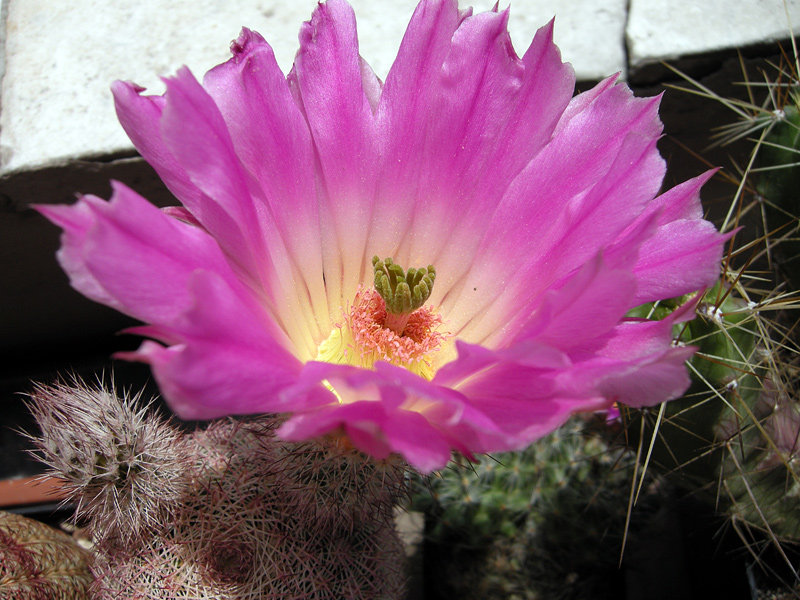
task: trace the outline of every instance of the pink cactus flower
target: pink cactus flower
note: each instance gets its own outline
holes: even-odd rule
[[[201,419],[248,413],[285,413],[280,435],[292,441],[336,432],[345,434],[356,447],[378,458],[397,452],[423,473],[446,465],[454,449],[466,455],[520,448],[561,425],[573,412],[606,409],[615,402],[649,406],[681,395],[689,382],[683,363],[693,350],[671,344],[671,327],[687,310],[661,322],[626,319],[626,313],[638,304],[689,293],[716,281],[723,237],[702,217],[698,191],[710,173],[658,195],[666,167],[655,146],[661,132],[657,98],[637,98],[613,77],[573,98],[574,73],[552,41],[552,23],[541,28],[521,59],[514,53],[507,30],[508,12],[459,10],[456,0],[423,0],[416,10],[385,82],[380,81],[359,54],[354,13],[344,0],[327,0],[301,28],[299,51],[288,77],[280,71],[268,42],[247,28],[232,46],[232,59],[208,72],[200,84],[185,67],[167,81],[164,96],[148,96],[136,85],[118,81],[113,87],[119,119],[134,144],[184,206],[161,211],[118,182],[110,201],[85,195],[73,206],[42,206],[39,210],[64,230],[58,257],[76,290],[147,323],[134,331],[150,339],[126,358],[148,362],[163,393],[179,417]]]

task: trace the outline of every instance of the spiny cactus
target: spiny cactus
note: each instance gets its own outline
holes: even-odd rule
[[[76,498],[93,531],[98,533],[92,593],[99,600],[112,598],[165,599],[191,598],[226,599],[393,599],[401,597],[405,585],[403,548],[394,526],[393,509],[405,492],[404,464],[395,459],[377,461],[364,456],[336,435],[301,444],[284,444],[273,435],[280,419],[221,420],[191,434],[182,434],[173,425],[156,419],[130,399],[119,399],[112,393],[98,389],[40,386],[33,395],[34,413],[43,431],[40,446],[55,474],[82,485],[72,485]],[[104,458],[100,486],[85,483],[97,477],[97,456],[115,457],[132,443],[115,428],[113,437],[94,434],[120,422],[136,422],[145,434],[125,469],[110,473]],[[141,525],[142,516],[131,514],[138,509],[150,510],[148,518],[166,519],[153,528],[139,526],[127,536],[125,545],[106,532],[126,530],[130,519]],[[84,426],[68,434],[56,432],[65,422],[71,429],[79,420]],[[146,457],[146,468],[136,468],[136,457]],[[158,486],[164,486],[166,497],[158,498]],[[103,402],[83,403],[90,396]],[[66,399],[56,409],[54,398]],[[103,524],[99,529],[92,524],[95,518]],[[107,492],[106,485],[119,491]],[[113,446],[123,440],[122,448]]]
[[[601,598],[595,591],[601,590],[608,575],[618,573],[619,553],[624,532],[633,462],[630,455],[612,451],[600,437],[586,431],[586,421],[575,419],[562,428],[524,450],[484,458],[475,465],[456,465],[417,483],[412,508],[426,512],[429,522],[428,535],[441,563],[440,591],[447,597],[475,599]]]
[[[402,551],[392,525],[381,518],[376,524],[368,513],[355,526],[348,517],[338,522],[335,516],[325,519],[308,510],[308,498],[301,498],[290,473],[285,473],[282,453],[272,434],[271,422],[219,422],[197,435],[199,457],[194,487],[167,535],[147,540],[136,553],[110,552],[98,569],[98,588],[101,599],[135,592],[139,598],[395,598],[403,586]],[[333,461],[337,453],[334,449],[327,458]]]
[[[760,144],[754,163],[757,170],[754,177],[755,186],[764,207],[764,217],[769,231],[775,231],[775,237],[779,242],[773,241],[774,255],[781,272],[789,281],[793,289],[800,289],[800,245],[797,234],[800,224],[800,155],[800,101],[794,88],[784,99],[785,104],[773,111],[773,118]],[[798,83],[795,75],[793,83]]]
[[[696,319],[675,333],[683,343],[697,345],[701,349],[691,363],[694,384],[684,397],[659,409],[627,412],[629,438],[646,452],[655,431],[649,466],[719,510],[742,540],[742,547],[767,572],[787,568],[789,582],[798,583],[796,558],[791,558],[786,542],[800,543],[800,472],[797,461],[800,414],[796,384],[799,341],[796,291],[800,285],[800,196],[797,189],[800,184],[800,103],[798,99],[798,58],[785,55],[777,62],[763,62],[756,82],[751,68],[742,60],[742,98],[726,98],[673,68],[693,86],[687,90],[731,109],[733,119],[711,135],[712,146],[747,142],[749,156],[733,158],[734,168],[721,171],[719,175],[735,185],[720,231],[743,228],[730,243],[720,286],[704,296]],[[671,306],[647,307],[657,317],[670,312]]]
[[[681,328],[681,339],[698,347],[698,354],[689,361],[694,381],[685,396],[662,406],[659,419],[652,411],[626,410],[631,442],[649,444],[649,465],[685,488],[701,494],[740,524],[767,530],[780,539],[800,540],[800,479],[794,466],[800,423],[797,402],[786,393],[786,381],[771,353],[774,349],[764,345],[765,324],[755,309],[732,291],[719,286],[707,293],[698,307],[698,317]],[[656,311],[669,311],[669,306],[661,306]]]
[[[387,527],[393,527],[394,508],[407,494],[404,470],[399,459],[392,457],[383,461],[369,461],[360,453],[356,451],[345,437],[332,436],[323,440],[282,445],[278,447],[279,457],[275,463],[281,467],[288,501],[302,519],[316,523],[315,527],[321,530],[358,528],[366,521],[380,522]]]
[[[691,362],[694,383],[683,399],[666,404],[659,419],[645,411],[645,444],[652,437],[656,421],[660,420],[652,450],[652,463],[685,487],[703,494],[731,516],[733,524],[745,533],[748,527],[766,529],[771,538],[800,541],[800,473],[795,464],[800,426],[800,408],[793,387],[795,367],[791,363],[798,350],[796,319],[790,312],[797,302],[780,289],[800,285],[800,245],[796,244],[800,212],[798,152],[800,145],[800,113],[798,107],[796,61],[783,60],[774,74],[765,74],[763,87],[749,89],[750,102],[722,98],[693,81],[701,93],[734,109],[740,119],[718,131],[718,143],[724,145],[745,137],[753,140],[752,152],[721,230],[744,224],[744,234],[760,231],[764,235],[741,249],[731,246],[721,284],[704,297],[698,309],[699,316],[678,333],[682,342],[699,346],[699,353]],[[661,317],[672,309],[668,304],[641,308]],[[630,432],[637,438],[641,413],[632,410]],[[744,250],[749,258],[746,268],[733,267]],[[763,105],[751,101],[761,89],[767,91]],[[768,273],[777,270],[777,288],[769,285]]]
[[[757,154],[757,167],[762,173],[756,177],[758,192],[779,207],[783,208],[785,213],[796,218],[800,211],[800,199],[796,191],[800,188],[800,168],[797,164],[800,147],[800,100],[793,89],[788,95],[783,95],[783,102],[773,110],[770,123]]]
[[[599,438],[582,436],[580,420],[575,420],[523,451],[503,453],[483,459],[477,464],[456,464],[423,480],[418,480],[412,508],[436,516],[436,523],[433,535],[438,537],[450,532],[461,532],[466,540],[478,545],[498,535],[514,536],[533,508],[546,497],[577,479],[586,478],[599,461],[609,460],[604,443]]]
[[[0,512],[0,600],[85,600],[92,578],[88,567],[90,555],[67,535],[44,524],[12,513]]]
[[[77,504],[76,517],[90,523],[93,536],[99,540],[113,540],[126,547],[144,535],[149,535],[171,521],[175,503],[188,492],[182,472],[188,455],[181,435],[176,428],[151,414],[147,406],[137,407],[141,397],[125,395],[121,399],[101,386],[89,387],[75,379],[72,386],[63,382],[50,386],[36,385],[29,407],[41,429],[41,436],[34,439],[39,451],[39,457],[50,469],[52,474],[63,480],[71,502]]]

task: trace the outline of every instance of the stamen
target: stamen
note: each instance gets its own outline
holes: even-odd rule
[[[328,338],[320,345],[316,360],[372,368],[375,362],[380,360],[404,367],[426,379],[432,379],[434,372],[432,358],[451,335],[440,330],[443,320],[426,306],[407,315],[405,331],[401,336],[385,325],[388,315],[383,298],[374,289],[359,289],[353,303],[345,312],[343,321],[336,325]],[[337,399],[342,402],[342,398],[337,395]]]
[[[430,381],[435,373],[434,357],[451,335],[441,330],[442,318],[431,309],[423,306],[431,295],[436,275],[434,267],[430,265],[426,268],[409,268],[407,272],[390,258],[381,261],[376,255],[372,260],[374,271],[374,289],[358,289],[352,304],[343,311],[343,319],[335,325],[328,338],[321,343],[315,360],[372,369],[377,361],[384,361],[404,368]],[[334,394],[339,404],[350,401],[337,391],[332,383],[326,380],[322,383]]]

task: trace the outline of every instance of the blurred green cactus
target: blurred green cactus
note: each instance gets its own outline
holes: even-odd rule
[[[478,465],[455,465],[417,485],[412,507],[429,515],[428,537],[445,552],[447,598],[614,598],[619,589],[607,584],[620,576],[619,563],[624,538],[651,529],[651,522],[674,487],[692,492],[711,510],[717,508],[745,535],[749,527],[770,531],[775,538],[798,540],[800,536],[800,489],[793,466],[800,428],[797,406],[784,386],[787,378],[767,334],[770,325],[759,313],[760,305],[744,300],[733,290],[718,284],[697,302],[695,319],[674,326],[675,341],[699,348],[689,365],[693,383],[684,397],[654,408],[638,410],[622,407],[619,421],[586,430],[587,421],[576,420],[523,451],[484,458]],[[663,319],[692,297],[638,307],[628,316],[635,318]],[[641,479],[660,482],[644,490],[631,517],[628,512],[632,484],[638,485]],[[629,451],[615,449],[611,440],[627,439]],[[640,463],[647,462],[646,475],[636,468],[638,450]],[[633,531],[627,524],[638,521]]]
[[[793,102],[776,111],[773,124],[768,130],[758,151],[757,166],[761,173],[758,177],[757,188],[761,195],[768,198],[795,219],[800,212],[800,166],[796,163],[800,162],[800,112],[797,107],[797,98],[792,98]]]
[[[754,178],[756,190],[763,201],[767,228],[775,232],[772,244],[775,248],[773,252],[781,272],[789,281],[793,289],[797,289],[800,284],[800,242],[797,235],[800,213],[800,113],[796,97],[792,94],[790,103],[775,111],[773,120],[757,150]]]
[[[544,598],[612,598],[616,588],[606,590],[609,579],[618,576],[634,457],[620,449],[612,451],[602,437],[589,431],[586,420],[576,418],[557,431],[522,451],[504,453],[484,458],[478,464],[455,464],[428,478],[414,480],[413,509],[425,512],[428,519],[426,560],[436,561],[442,570],[435,583],[443,597],[482,600],[522,600]]]
[[[412,503],[413,509],[435,516],[434,537],[446,536],[450,532],[458,532],[465,540],[478,545],[499,535],[513,536],[518,533],[534,507],[559,490],[574,481],[586,479],[602,462],[610,460],[604,442],[597,437],[583,437],[581,421],[575,420],[522,451],[504,453],[484,458],[477,464],[455,464],[425,479],[418,479]]]

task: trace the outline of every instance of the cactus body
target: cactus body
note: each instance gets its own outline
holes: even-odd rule
[[[88,567],[89,553],[78,545],[66,534],[41,523],[12,513],[0,512],[0,600],[85,600],[92,578]]]
[[[546,598],[613,598],[617,588],[610,588],[604,593],[609,578],[617,575],[631,476],[632,457],[615,455],[601,438],[584,431],[585,422],[576,419],[523,451],[505,453],[483,459],[479,464],[462,466],[455,465],[416,484],[413,507],[428,513],[430,546],[441,564],[442,577],[436,579],[443,596],[478,600],[522,600]]]
[[[797,403],[782,391],[781,374],[776,369],[776,363],[761,343],[764,327],[758,324],[759,317],[733,291],[720,303],[720,288],[708,291],[698,308],[699,316],[685,326],[682,338],[699,349],[691,361],[692,385],[684,397],[663,405],[664,415],[655,435],[650,465],[682,487],[702,496],[736,521],[758,529],[766,529],[780,539],[800,540],[800,483],[795,463],[800,422]],[[631,410],[629,432],[632,443],[638,445],[641,419],[645,419],[643,442],[647,448],[655,430],[656,420],[651,412]]]
[[[107,540],[127,547],[143,535],[150,535],[174,519],[172,511],[178,502],[187,492],[187,484],[183,472],[188,456],[183,436],[173,425],[154,416],[144,407],[137,407],[138,397],[118,397],[101,386],[91,388],[76,382],[74,386],[59,384],[50,387],[37,386],[29,406],[41,429],[41,436],[33,440],[40,449],[40,457],[55,476],[62,479],[70,501],[76,505],[77,518],[90,521],[94,538],[98,541]]]
[[[302,444],[284,444],[273,435],[280,419],[224,420],[213,422],[205,429],[187,435],[137,408],[135,404],[103,390],[81,387],[75,392],[63,387],[39,389],[33,398],[35,414],[43,431],[39,446],[46,462],[68,483],[97,541],[92,592],[95,599],[132,598],[143,600],[190,598],[227,599],[394,599],[402,596],[405,582],[403,548],[394,526],[393,510],[404,492],[404,464],[393,459],[378,462],[358,452],[342,439],[333,436]],[[135,453],[115,452],[111,448],[121,437],[90,436],[72,428],[70,435],[57,434],[58,422],[74,423],[78,405],[92,424],[87,431],[111,431],[115,423],[141,416],[140,430],[149,432]],[[98,454],[104,456],[101,485],[87,484],[96,475]],[[124,454],[127,467],[124,471],[108,465]],[[72,393],[83,402],[55,402]],[[152,511],[148,516],[135,513],[143,508]],[[102,396],[94,405],[86,398]],[[156,519],[156,527],[140,526]],[[140,456],[147,465],[136,465]]]
[[[757,192],[764,200],[765,214],[768,231],[775,231],[774,237],[781,241],[772,240],[773,254],[779,265],[781,271],[788,279],[793,289],[797,289],[800,284],[800,245],[797,234],[800,211],[800,129],[800,111],[795,104],[788,104],[776,113],[773,124],[758,150],[756,165],[762,171],[755,173],[755,184]]]

